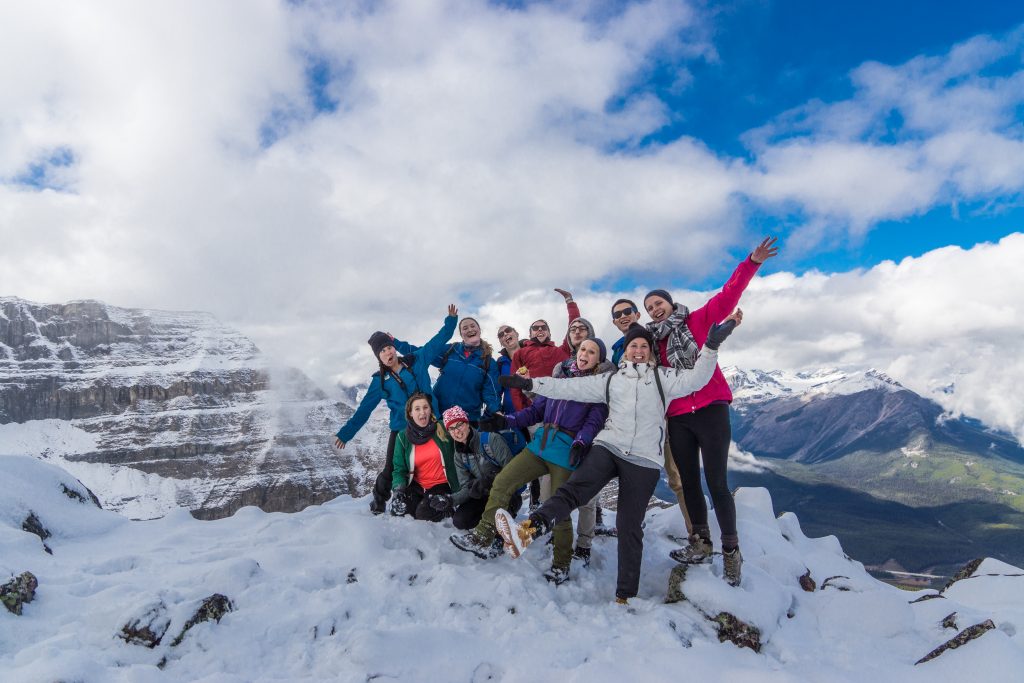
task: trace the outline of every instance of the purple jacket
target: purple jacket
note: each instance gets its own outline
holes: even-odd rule
[[[568,400],[537,397],[533,404],[506,417],[509,427],[517,429],[526,427],[539,423],[554,425],[575,434],[575,439],[589,445],[601,430],[608,415],[608,406],[603,403],[584,403]],[[613,370],[613,366],[605,360],[597,369],[598,374]],[[561,376],[561,363],[555,367],[554,377]]]

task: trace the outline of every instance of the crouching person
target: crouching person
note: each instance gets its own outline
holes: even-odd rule
[[[669,400],[695,392],[709,381],[716,366],[719,346],[736,325],[734,320],[712,328],[692,369],[659,368],[652,354],[653,337],[645,328],[635,325],[627,331],[624,357],[615,374],[564,379],[542,378],[532,380],[514,376],[502,378],[502,382],[553,399],[608,403],[609,416],[605,427],[597,436],[588,456],[562,487],[525,521],[517,525],[513,517],[503,510],[497,510],[495,524],[511,555],[516,558],[535,538],[568,519],[571,511],[591,499],[614,477],[619,479],[617,518],[618,534],[618,571],[615,600],[623,604],[638,593],[643,545],[642,522],[651,496],[659,479],[662,464],[666,405]]]
[[[457,547],[483,558],[493,557],[501,553],[495,542],[495,512],[506,505],[518,488],[543,475],[550,474],[553,489],[562,485],[584,458],[595,436],[603,427],[608,412],[604,402],[583,402],[571,400],[556,400],[541,397],[526,408],[508,416],[498,416],[481,421],[481,429],[495,431],[510,428],[518,429],[541,423],[532,440],[496,477],[481,520],[471,532],[453,535],[450,540]],[[554,554],[551,568],[544,576],[557,585],[568,579],[573,553],[573,531],[571,521],[567,515],[554,526]],[[575,359],[567,371],[568,376],[577,377],[591,376],[600,371],[612,369],[609,363],[605,363],[606,349],[599,339],[583,341]]]
[[[506,441],[502,436],[473,429],[470,423],[468,414],[459,406],[453,406],[444,412],[442,417],[444,426],[454,442],[454,462],[459,484],[459,490],[451,496],[454,507],[453,524],[458,529],[472,529],[478,524],[485,509],[490,491],[497,475],[512,459],[512,453]],[[514,516],[522,505],[521,496],[514,494],[508,504],[508,509]]]
[[[407,426],[397,437],[394,451],[391,514],[397,516],[409,514],[420,520],[439,521],[453,513],[453,493],[457,494],[460,489],[455,467],[454,447],[451,439],[434,417],[430,398],[421,393],[416,393],[407,400],[406,413]]]

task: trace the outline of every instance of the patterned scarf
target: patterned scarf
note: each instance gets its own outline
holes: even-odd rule
[[[657,342],[668,337],[666,352],[670,365],[676,369],[693,369],[698,352],[698,346],[686,323],[690,311],[684,306],[677,303],[674,307],[674,311],[664,321],[647,323],[647,327]],[[652,355],[657,359],[657,349],[652,349]]]

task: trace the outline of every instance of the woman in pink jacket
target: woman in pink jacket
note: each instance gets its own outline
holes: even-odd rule
[[[693,529],[688,547],[671,552],[673,559],[686,563],[700,563],[708,560],[712,553],[707,508],[700,483],[701,456],[703,458],[704,474],[721,530],[721,540],[728,580],[735,585],[739,584],[742,559],[739,552],[735,507],[727,480],[727,460],[731,437],[729,410],[732,394],[720,368],[716,366],[711,381],[697,392],[671,401],[667,411],[667,426],[672,456],[681,474],[686,507]],[[660,364],[678,369],[691,368],[712,326],[727,318],[735,309],[743,292],[763,262],[779,253],[774,238],[766,238],[736,269],[721,291],[700,308],[691,311],[674,301],[666,290],[653,290],[645,296],[644,305],[652,320],[646,325],[655,338]]]

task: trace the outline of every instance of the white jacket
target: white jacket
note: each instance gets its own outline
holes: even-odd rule
[[[621,361],[617,373],[609,380],[608,374],[574,378],[534,378],[532,392],[554,399],[567,399],[587,403],[606,402],[606,389],[609,414],[603,429],[595,438],[595,443],[600,442],[613,446],[624,454],[648,459],[659,467],[663,466],[663,446],[665,435],[665,412],[667,406],[673,399],[691,394],[708,383],[717,364],[718,352],[705,347],[701,351],[693,369],[675,369]],[[663,404],[653,372],[660,372],[666,400]]]

